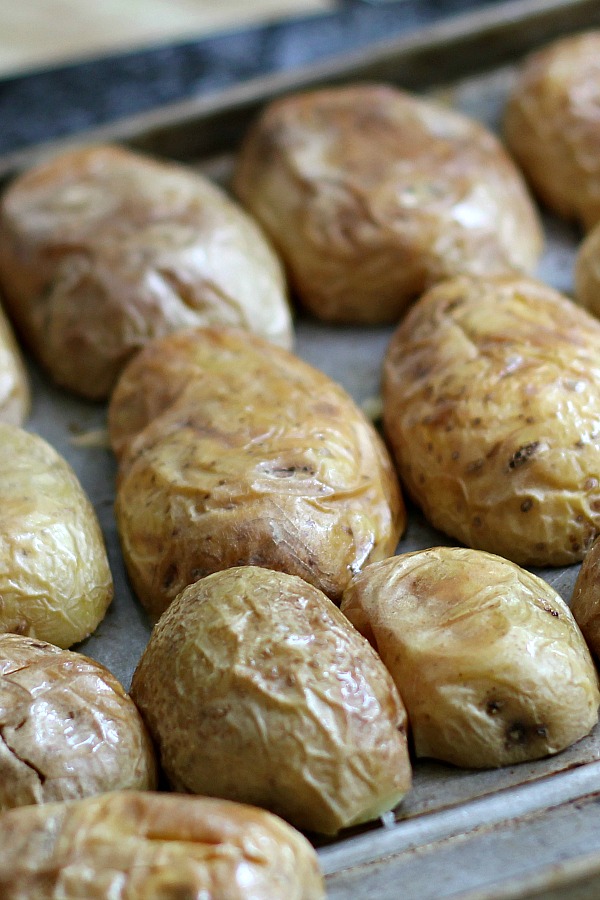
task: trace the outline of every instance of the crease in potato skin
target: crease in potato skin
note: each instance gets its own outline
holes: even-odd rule
[[[18,806],[79,798],[118,789],[150,790],[156,787],[156,764],[150,739],[136,707],[116,678],[102,665],[80,654],[60,649],[43,641],[12,634],[0,634],[0,812]]]
[[[367,636],[387,666],[406,705],[416,756],[434,757],[458,766],[478,768],[508,765],[556,753],[585,736],[597,722],[600,699],[597,674],[585,641],[566,603],[546,582],[511,562],[491,554],[466,548],[439,547],[405,554],[368,566],[345,592],[341,610],[358,629]]]
[[[88,637],[103,618],[113,597],[113,582],[101,530],[93,507],[69,464],[42,438],[6,423],[0,423],[0,599],[0,632],[14,632],[41,639],[65,648]]]
[[[391,459],[375,429],[341,387],[299,359],[252,336],[228,329],[202,329],[171,336],[146,348],[124,371],[109,406],[110,440],[119,460],[116,514],[123,552],[135,591],[150,615],[156,618],[186,585],[214,571],[238,565],[257,565],[297,574],[338,600],[347,581],[367,562],[393,553],[407,518]]]
[[[107,399],[123,366],[147,341],[181,328],[222,323],[255,331],[289,348],[293,333],[283,267],[257,223],[226,193],[190,168],[159,161],[112,145],[71,149],[19,176],[5,192],[0,209],[0,276],[8,310],[24,340],[58,384],[92,400]]]
[[[130,900],[163,900],[167,897],[195,898],[207,896],[214,900],[323,900],[325,893],[317,856],[307,839],[284,822],[262,810],[215,799],[146,792],[113,792],[88,799],[13,810],[0,816],[0,891],[4,900],[81,900],[104,900],[108,897],[126,897]]]
[[[473,279],[462,277],[439,284],[420,299],[393,335],[384,362],[383,383],[384,427],[404,487],[434,526],[471,547],[496,553],[525,566],[567,565],[580,561],[600,528],[600,325],[595,319],[553,289],[530,278]]]
[[[161,617],[134,674],[131,692],[155,740],[163,769],[175,790],[220,796],[268,808],[301,829],[328,834],[376,817],[395,806],[410,787],[411,775],[406,742],[404,709],[389,675],[374,652],[323,593],[296,577],[255,567],[239,567],[214,574],[186,588]]]
[[[0,421],[19,426],[23,425],[30,411],[31,401],[28,375],[12,330],[0,305]]]
[[[286,262],[299,300],[314,315],[328,322],[363,323],[396,322],[410,302],[431,284],[457,273],[494,274],[533,270],[542,248],[542,229],[521,175],[493,133],[465,116],[385,84],[364,84],[305,92],[274,101],[259,116],[242,143],[233,177],[233,191],[264,226]]]

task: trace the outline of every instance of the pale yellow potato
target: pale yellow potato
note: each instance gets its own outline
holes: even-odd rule
[[[112,397],[109,412],[110,437],[120,460],[116,513],[122,549],[134,590],[152,617],[156,618],[185,586],[214,571],[238,565],[259,565],[301,576],[338,601],[348,580],[368,562],[393,553],[405,524],[405,512],[391,461],[380,437],[347,393],[323,374],[292,355],[254,336],[226,329],[199,329],[173,335],[147,346],[126,369]]]
[[[597,539],[584,558],[575,583],[570,603],[571,611],[577,622],[590,648],[597,658],[600,658],[600,540]]]
[[[508,146],[538,195],[548,207],[564,217],[579,220],[587,230],[600,221],[600,118],[598,111],[600,100],[600,29],[562,38],[531,54],[522,64],[507,103],[504,120],[504,133]]]
[[[597,722],[600,698],[597,675],[588,648],[566,604],[548,583],[509,561],[484,552],[463,548],[439,547],[396,556],[366,568],[345,592],[341,611],[370,640],[391,673],[406,706],[416,756],[433,757],[464,767],[495,767],[534,759],[558,752],[585,736]]]
[[[438,280],[458,273],[493,274],[534,270],[542,247],[542,233],[537,214],[520,172],[495,136],[482,125],[457,112],[384,84],[363,84],[311,91],[275,100],[261,114],[242,144],[233,177],[233,190],[264,227],[288,265],[291,281],[301,303],[315,316],[326,321],[354,323],[396,322],[414,297]]]
[[[0,423],[0,610],[0,632],[15,632],[44,640],[64,648],[84,639],[95,629],[104,616],[113,596],[113,583],[102,534],[93,508],[69,464],[44,440],[15,426]]]
[[[597,227],[593,228],[580,246],[576,257],[574,270],[575,290],[575,299],[582,306],[587,309],[595,316],[600,317],[600,223]]]
[[[420,299],[393,336],[386,355],[383,379],[384,426],[405,488],[423,510],[430,523],[466,545],[496,553],[523,565],[566,565],[580,561],[600,528],[600,323],[557,291],[529,278],[477,279],[462,277],[438,285]]]
[[[13,810],[0,816],[0,894],[4,900],[101,900],[120,897],[129,900],[165,900],[169,898],[228,900],[323,900],[325,893],[316,853],[306,839],[285,823],[264,811],[213,799],[146,792],[125,791],[81,800]]]
[[[0,205],[0,279],[8,311],[36,357],[60,385],[91,399],[107,398],[125,362],[149,340],[185,327],[221,323],[249,329],[287,347],[292,343],[292,329],[283,267],[257,224],[217,186],[191,170],[110,146],[94,146],[66,151],[17,178],[6,191]]]
[[[0,306],[0,420],[16,425],[22,425],[29,414],[31,401],[28,376],[16,342],[9,323]]]
[[[159,620],[134,674],[131,691],[155,741],[163,769],[174,790],[211,795],[265,807],[304,830],[333,834],[345,827],[373,819],[397,805],[410,786],[411,776],[405,733],[405,711],[388,672],[370,646],[323,593],[297,577],[256,567],[239,567],[211,575],[184,590]]]
[[[76,799],[115,790],[128,789],[149,790],[156,787],[156,766],[153,749],[146,729],[135,705],[116,678],[102,665],[84,656],[32,638],[11,634],[0,634],[0,811],[24,805]]]

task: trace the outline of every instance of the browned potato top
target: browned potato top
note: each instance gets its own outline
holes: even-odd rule
[[[600,527],[600,323],[550,287],[528,278],[472,279],[464,277],[445,282],[424,295],[394,334],[385,360],[383,386],[384,423],[404,484],[432,524],[469,546],[497,553],[523,565],[562,565],[580,561]]]
[[[600,118],[598,111],[600,100],[600,31],[590,31],[561,39],[532,54],[524,63],[513,88],[506,109],[504,127],[507,143],[539,196],[551,208],[563,216],[580,220],[587,229],[600,220]]]
[[[279,99],[270,104],[251,129],[241,149],[233,179],[234,191],[265,227],[287,263],[301,302],[316,316],[328,321],[373,323],[398,320],[409,301],[434,282],[456,273],[503,274],[515,269],[530,271],[537,262],[542,242],[539,221],[521,176],[495,136],[481,125],[456,112],[385,85],[371,84],[312,91]]]
[[[256,567],[239,567],[208,576],[185,589],[159,620],[134,675],[131,691],[155,739],[164,770],[174,789],[223,797],[266,807],[302,829],[332,834],[342,828],[375,818],[398,803],[410,786],[411,774],[405,735],[405,712],[388,672],[368,644],[324,594],[297,577]]]
[[[27,417],[30,407],[30,394],[28,378],[19,350],[10,326],[0,306],[0,420],[16,425],[22,425]]]
[[[0,817],[0,893],[4,900],[102,900],[120,897],[129,900],[165,900],[170,897],[214,900],[323,900],[324,888],[316,854],[306,839],[282,821],[264,811],[232,803],[205,798],[128,791],[75,801],[13,810]]]
[[[371,640],[392,675],[406,705],[415,750],[418,756],[433,756],[460,766],[479,767],[501,766],[556,753],[586,735],[597,722],[600,699],[597,676],[588,649],[567,605],[550,585],[538,577],[497,556],[465,548],[439,547],[401,555],[366,567],[345,593],[341,611]]]
[[[351,576],[367,562],[393,553],[406,518],[391,461],[376,431],[341,387],[304,362],[256,337],[226,329],[201,329],[171,336],[147,347],[126,369],[112,397],[109,414],[111,440],[121,462],[116,511],[124,555],[137,594],[153,616],[158,616],[184,586],[211,572],[240,564],[261,565],[299,575],[337,599]]]
[[[0,209],[0,276],[9,312],[36,354],[58,383],[87,397],[98,400],[108,395],[124,363],[148,340],[183,327],[221,323],[247,328],[287,347],[291,342],[291,325],[282,266],[257,225],[216,186],[192,170],[142,156],[116,147],[95,146],[66,152],[19,177],[5,192]]]
[[[156,787],[156,768],[150,740],[136,707],[117,680],[104,666],[86,657],[35,639],[11,634],[2,634],[0,638],[0,811],[23,805],[78,798],[119,789],[151,789]]]

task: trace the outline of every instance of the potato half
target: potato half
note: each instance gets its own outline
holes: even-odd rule
[[[16,342],[10,326],[0,306],[0,420],[15,425],[22,425],[29,414],[30,406],[30,393],[28,377]]]
[[[137,709],[116,678],[102,665],[84,656],[35,639],[12,634],[1,634],[0,639],[0,811],[18,806],[79,798],[119,789],[149,790],[156,787],[156,765],[150,740]]]
[[[585,642],[566,604],[545,581],[500,557],[467,548],[439,547],[401,555],[368,567],[345,592],[342,609],[351,622],[370,639],[390,671],[406,706],[416,754],[468,767],[494,767],[534,759],[560,751],[586,735],[597,722],[600,697],[596,672]]]
[[[93,508],[69,464],[44,440],[15,426],[0,423],[0,610],[0,632],[15,632],[44,640],[64,648],[84,639],[95,629],[104,616],[113,596],[113,583],[102,534]]]
[[[370,561],[392,554],[405,523],[405,513],[391,461],[377,433],[346,392],[321,373],[294,356],[254,336],[226,329],[200,329],[174,335],[150,345],[127,367],[113,395],[108,413],[112,445],[121,459],[116,512],[124,556],[135,591],[152,616],[157,617],[186,585],[212,572],[236,565],[259,565],[299,575],[337,599],[354,572]]]
[[[209,898],[213,900],[322,900],[325,894],[316,854],[307,840],[281,820],[261,810],[206,798],[128,791],[81,800],[13,810],[0,816],[0,894],[4,900],[47,900],[54,897],[63,900],[102,900],[119,896],[128,900],[164,900],[168,898]]]
[[[567,565],[581,560],[600,527],[600,323],[551,287],[528,278],[476,279],[461,277],[441,284],[423,296],[394,334],[385,359],[383,382],[384,423],[403,484],[433,525],[471,547],[496,553],[523,565]]]
[[[574,270],[575,290],[575,299],[582,306],[587,309],[595,316],[600,318],[600,222],[597,227],[593,228],[580,246],[576,257]]]
[[[332,834],[347,826],[373,819],[398,804],[410,786],[411,775],[405,736],[405,712],[387,670],[365,640],[322,592],[296,577],[255,567],[239,567],[209,576],[184,590],[159,620],[135,672],[131,692],[155,740],[163,769],[175,790],[218,796],[267,808],[304,830]]]
[[[59,384],[92,400],[107,397],[123,365],[146,341],[184,327],[222,323],[252,330],[288,347],[293,335],[282,266],[258,225],[223,191],[193,170],[106,145],[69,150],[17,178],[5,192],[0,207],[0,282],[5,293],[7,310],[34,354]]]
[[[575,583],[570,603],[571,610],[590,648],[596,657],[600,659],[600,539],[597,539],[584,558]]]
[[[495,274],[534,269],[542,246],[541,226],[523,179],[496,137],[480,124],[454,111],[383,84],[364,84],[306,92],[273,101],[259,117],[242,144],[233,178],[233,190],[262,224],[286,262],[299,299],[312,314],[327,321],[358,323],[396,322],[412,299],[438,280],[458,273]]]
[[[600,99],[600,29],[562,38],[530,55],[523,64],[511,92],[505,112],[504,133],[508,145],[536,192],[547,205],[561,216],[579,220],[588,230],[600,220],[600,118],[598,114]]]

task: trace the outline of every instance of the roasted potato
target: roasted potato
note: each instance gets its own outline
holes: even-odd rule
[[[94,510],[69,464],[43,439],[12,425],[0,423],[0,597],[0,632],[14,632],[47,641],[64,649],[84,639],[97,627],[112,599],[113,583],[102,535]]]
[[[264,111],[242,144],[232,181],[234,192],[263,225],[289,267],[291,281],[302,304],[315,316],[326,321],[353,323],[396,322],[411,300],[434,282],[457,273],[495,274],[534,269],[543,243],[538,217],[521,175],[495,136],[479,124],[454,111],[380,83],[316,90],[276,100]]]
[[[570,603],[571,611],[581,630],[590,648],[597,658],[600,658],[600,539],[596,539],[584,559],[576,579]]]
[[[105,900],[118,897],[130,900],[164,900],[175,897],[220,900],[322,900],[325,894],[316,854],[306,838],[275,817],[261,810],[207,798],[127,791],[80,800],[12,810],[0,816],[0,894],[4,900]]]
[[[600,222],[597,227],[592,230],[580,246],[576,257],[574,270],[575,288],[575,298],[579,304],[590,311],[595,317],[600,317]]]
[[[118,789],[151,789],[156,787],[156,765],[150,740],[136,707],[117,680],[104,666],[84,656],[32,638],[11,634],[0,634],[0,811],[23,805],[75,799]]]
[[[124,363],[149,340],[183,327],[221,323],[247,328],[287,347],[291,341],[291,322],[282,267],[259,227],[224,192],[197,173],[112,146],[96,146],[68,151],[22,175],[6,190],[0,208],[0,280],[10,315],[37,358],[60,385],[91,399],[107,398]]]
[[[479,279],[461,277],[439,285],[423,296],[394,334],[385,359],[383,383],[384,426],[395,455],[403,484],[434,526],[471,547],[496,553],[523,565],[567,565],[581,560],[600,527],[600,446],[597,435],[600,418],[600,323],[552,288],[528,278]]]
[[[562,38],[530,55],[523,64],[510,94],[504,117],[504,134],[509,147],[536,192],[546,205],[563,217],[579,220],[588,230],[600,220],[600,118],[598,114],[600,99],[600,29]]]
[[[131,692],[155,740],[164,772],[174,789],[236,800],[267,808],[303,830],[332,834],[347,826],[373,819],[396,805],[409,788],[411,775],[405,735],[405,711],[387,671],[376,654],[322,592],[295,576],[256,567],[240,567],[213,574],[185,589],[159,620],[135,672]]]
[[[147,347],[126,369],[111,399],[109,418],[111,441],[121,461],[115,511],[124,555],[135,591],[151,616],[156,618],[186,585],[214,571],[238,565],[259,565],[301,576],[338,601],[349,578],[367,562],[392,554],[405,523],[405,513],[391,462],[380,438],[350,397],[330,379],[296,357],[254,336],[226,329],[198,330],[172,335]]]
[[[9,324],[0,306],[0,420],[15,425],[22,425],[27,418],[30,408],[30,393],[28,377],[16,342]]]
[[[492,767],[516,763],[558,752],[586,735],[597,722],[600,697],[596,673],[587,647],[567,605],[547,582],[500,557],[467,548],[439,547],[405,554],[368,566],[345,592],[342,609],[351,622],[371,640],[393,677],[406,706],[416,754],[467,767]]]

